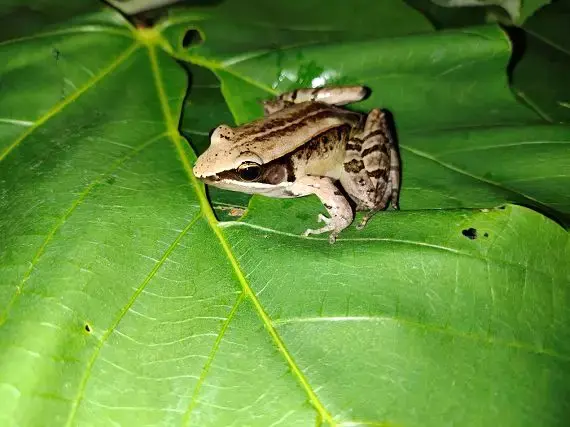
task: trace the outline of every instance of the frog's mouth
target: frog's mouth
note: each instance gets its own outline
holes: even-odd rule
[[[196,176],[205,183],[211,185],[215,185],[215,183],[219,182],[221,178],[216,175],[212,175],[208,176]]]
[[[288,182],[283,182],[278,184],[274,184],[263,182],[247,182],[242,180],[230,179],[226,178],[222,179],[218,176],[213,175],[205,178],[200,178],[205,184],[228,190],[251,194],[263,194],[268,196],[279,197],[287,187],[291,186],[294,183]]]

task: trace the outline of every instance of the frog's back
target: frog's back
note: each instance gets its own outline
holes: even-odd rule
[[[334,128],[347,125],[354,126],[358,124],[361,118],[360,114],[348,110],[317,102],[303,102],[286,108],[261,119],[234,129],[235,133],[234,142],[238,142],[242,148],[258,153],[265,153],[268,157],[263,161],[269,161],[289,153],[312,139],[316,136]]]

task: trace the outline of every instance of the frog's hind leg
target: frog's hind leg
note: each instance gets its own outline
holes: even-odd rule
[[[377,212],[386,208],[390,200],[396,203],[393,207],[397,208],[397,200],[399,189],[399,160],[392,137],[390,134],[385,113],[378,109],[373,109],[368,116],[362,134],[362,149],[360,155],[363,161],[367,173],[374,188],[373,204],[370,209],[357,226],[358,229],[363,228],[371,217]]]
[[[311,101],[319,102],[331,105],[344,105],[350,103],[359,101],[365,98],[369,92],[367,88],[362,86],[332,86],[332,87],[308,88],[298,89],[284,93],[274,99],[263,102],[265,116],[281,110],[293,104]]]
[[[363,132],[357,131],[350,135],[345,147],[345,154],[342,172],[340,178],[340,182],[345,191],[347,192],[356,204],[356,210],[369,210],[374,207],[375,193],[375,186],[372,181],[366,170],[365,164],[361,156],[363,141],[361,137]]]
[[[399,203],[400,181],[400,160],[399,155],[392,138],[391,137],[390,158],[390,176],[391,190],[390,201],[393,208],[397,210],[399,209]]]
[[[264,116],[268,116],[285,108],[294,104],[293,102],[285,101],[279,97],[270,100],[266,100],[262,101],[264,112]]]

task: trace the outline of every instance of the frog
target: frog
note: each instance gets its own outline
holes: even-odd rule
[[[379,108],[374,108],[366,114],[345,108],[349,104],[363,100],[371,93],[366,86],[330,86],[296,89],[262,102],[264,117],[235,127],[220,123],[211,133],[209,146],[197,159],[193,168],[194,175],[206,184],[229,190],[278,198],[293,198],[316,195],[328,213],[328,217],[319,212],[317,219],[323,226],[305,230],[303,237],[329,232],[329,243],[335,243],[340,233],[354,221],[356,210],[366,212],[355,228],[362,229],[375,214],[391,205],[395,209],[399,209],[400,175],[400,158],[387,111]]]

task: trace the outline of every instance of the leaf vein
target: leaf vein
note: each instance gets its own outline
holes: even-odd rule
[[[471,253],[439,245],[409,240],[389,238],[373,237],[365,237],[357,238],[341,238],[337,239],[337,243],[354,241],[365,242],[370,242],[381,241],[400,244],[418,246],[452,253],[456,255],[480,260],[486,262],[491,260],[497,263],[529,270],[538,273],[550,276],[550,273],[541,270],[533,266],[529,266],[508,261],[497,258],[488,258]],[[218,225],[223,228],[239,227],[243,226],[266,232],[301,239],[327,241],[329,239],[321,237],[305,236],[300,234],[296,234],[268,228],[244,222],[222,222]],[[486,253],[490,252],[488,247]]]
[[[198,199],[204,216],[228,259],[244,293],[244,297],[249,297],[266,329],[303,389],[308,396],[314,407],[323,419],[327,421],[331,426],[335,424],[331,415],[326,409],[287,349],[281,338],[271,324],[271,320],[264,310],[252,289],[249,285],[221,229],[205,194],[204,185],[194,177],[188,155],[189,146],[181,143],[182,137],[173,123],[170,110],[166,98],[154,48],[149,46],[149,51],[153,73],[162,108],[167,124],[168,131],[177,152],[179,158]]]
[[[47,112],[33,123],[29,128],[0,154],[0,162],[23,141],[41,126],[67,106],[73,102],[102,79],[112,72],[138,49],[140,43],[134,43],[114,60],[102,70],[69,96],[55,105]]]
[[[245,296],[244,292],[240,293],[233,306],[227,318],[223,324],[218,334],[202,370],[201,374],[197,382],[192,395],[190,403],[182,419],[182,426],[189,426],[192,412],[198,402],[198,397],[199,393],[208,373],[226,332],[238,309]]]
[[[182,239],[194,224],[203,216],[199,212],[191,219],[187,225],[177,236],[172,243],[166,250],[158,262],[154,266],[134,292],[126,305],[122,308],[117,317],[98,342],[88,363],[84,374],[79,385],[76,396],[73,400],[65,427],[72,427],[78,409],[84,397],[85,390],[90,377],[94,365],[103,347],[110,336],[117,328],[120,322],[129,311],[140,294],[156,274]]]
[[[518,192],[497,182],[471,173],[453,165],[445,162],[433,156],[419,150],[403,146],[401,148],[418,156],[432,161],[446,168],[455,172],[469,177],[475,180],[480,181],[510,193],[521,196],[544,208],[549,209],[545,204],[530,196],[521,192]]]
[[[0,42],[0,46],[5,46],[11,44],[44,38],[79,33],[84,33],[95,32],[104,33],[123,36],[123,37],[132,38],[132,33],[129,31],[120,30],[102,26],[94,25],[86,25],[84,26],[52,31],[11,39]]]
[[[154,142],[166,135],[162,133],[148,140],[114,163],[96,179],[87,186],[79,196],[71,205],[68,209],[47,235],[34,256],[19,285],[17,285],[13,295],[8,304],[0,316],[0,327],[5,323],[12,307],[22,293],[25,285],[30,276],[50,242],[51,242],[56,234],[65,224],[74,212],[83,202],[97,185],[127,161],[135,156]]]
[[[566,361],[570,361],[570,355],[562,354],[554,350],[546,348],[538,348],[524,342],[515,340],[511,341],[502,340],[492,337],[486,337],[479,334],[469,333],[433,324],[416,322],[417,321],[396,316],[385,314],[386,315],[366,316],[341,316],[305,317],[307,318],[297,317],[276,320],[272,322],[276,327],[284,325],[298,323],[338,322],[372,321],[371,322],[393,321],[407,326],[455,337],[493,345],[500,345],[505,347],[519,349],[536,354],[543,354],[558,359]]]

